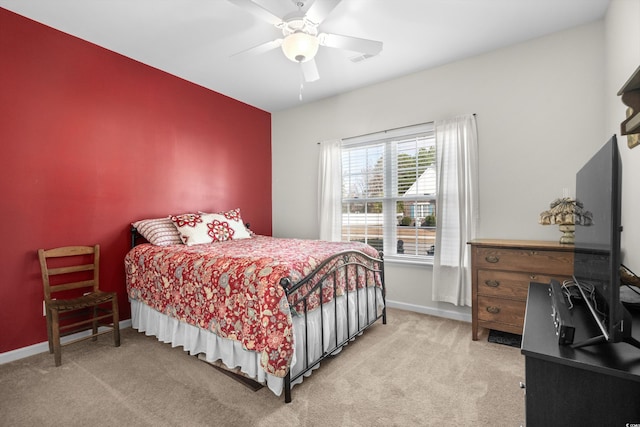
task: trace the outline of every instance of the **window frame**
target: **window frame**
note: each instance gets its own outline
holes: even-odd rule
[[[433,122],[426,123],[369,134],[342,140],[343,155],[345,150],[352,150],[367,147],[383,146],[383,172],[384,176],[382,197],[346,197],[342,191],[340,209],[343,216],[345,203],[378,203],[382,203],[383,220],[382,231],[385,259],[401,263],[428,265],[433,264],[434,255],[401,254],[397,253],[398,230],[400,226],[397,222],[397,203],[407,199],[398,194],[398,184],[397,180],[398,170],[398,144],[405,143],[413,139],[418,146],[420,140],[428,140],[428,149],[434,148],[433,161],[425,167],[433,167],[436,171],[434,179],[437,179],[435,152],[436,143],[435,136],[435,126]],[[425,195],[416,195],[408,199],[412,202],[427,202],[433,204],[434,216],[437,193]],[[435,226],[426,227],[416,224],[410,227],[418,234],[419,230],[425,228],[433,230],[434,247],[437,221]],[[355,173],[347,174],[343,171],[341,181],[343,188],[352,181],[345,181],[345,176],[352,177]],[[341,237],[343,241],[349,239],[349,235],[344,234],[344,222],[341,231]],[[420,165],[416,165],[416,182],[424,171],[418,173]],[[415,155],[419,154],[420,146],[415,149]],[[435,182],[433,187],[437,188]]]

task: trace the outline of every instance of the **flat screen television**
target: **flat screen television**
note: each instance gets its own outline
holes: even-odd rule
[[[576,174],[576,201],[581,204],[584,211],[591,213],[591,222],[575,226],[574,279],[583,298],[600,330],[601,334],[573,345],[579,347],[606,342],[628,342],[640,348],[640,343],[631,337],[631,317],[620,301],[620,274],[621,256],[620,241],[622,229],[621,222],[621,179],[622,165],[615,135],[610,139]]]

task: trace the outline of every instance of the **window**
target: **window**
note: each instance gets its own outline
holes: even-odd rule
[[[364,241],[389,256],[423,261],[431,260],[434,254],[436,223],[436,166],[434,125],[429,123],[344,140],[342,148],[342,241]]]

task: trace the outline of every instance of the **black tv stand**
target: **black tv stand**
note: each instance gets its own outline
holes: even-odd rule
[[[586,348],[574,348],[569,345],[559,345],[551,316],[552,310],[548,284],[530,283],[528,294],[521,351],[525,357],[526,417],[526,427],[545,426],[623,426],[628,423],[640,423],[640,406],[637,401],[640,394],[640,353],[633,343],[609,343],[605,345],[592,345]],[[589,340],[597,340],[600,332],[585,304],[575,304],[572,310],[572,321],[575,326],[575,342],[580,343]],[[636,312],[631,317],[634,333],[640,336],[640,313]],[[634,336],[629,341],[638,342]]]

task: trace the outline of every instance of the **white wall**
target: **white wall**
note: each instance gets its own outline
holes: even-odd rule
[[[605,130],[604,81],[604,22],[600,21],[451,64],[410,75],[272,115],[273,173],[273,234],[280,237],[317,238],[317,181],[318,141],[353,136],[476,112],[478,121],[480,166],[480,220],[478,237],[493,238],[555,240],[561,236],[555,226],[542,226],[537,223],[538,216],[552,200],[563,195],[563,188],[574,189],[576,171],[604,141]],[[469,318],[470,309],[431,301],[431,268],[385,263],[388,289],[388,299],[423,312],[448,311],[447,316]]]
[[[620,135],[620,122],[624,120],[626,107],[616,94],[640,64],[640,0],[612,0],[606,18],[606,94],[605,103],[607,110],[606,132],[608,136],[616,133],[623,164],[623,196],[622,217],[623,231],[622,235],[623,263],[640,275],[640,222],[638,218],[640,214],[640,147],[629,149],[627,145],[627,137]]]

